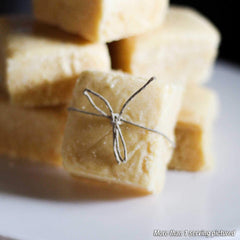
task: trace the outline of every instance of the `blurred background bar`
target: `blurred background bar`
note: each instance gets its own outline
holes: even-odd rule
[[[238,1],[234,0],[222,1],[224,0],[213,0],[209,1],[195,0],[172,0],[170,4],[186,5],[191,6],[197,9],[206,16],[220,29],[222,36],[222,42],[220,52],[220,58],[239,64],[240,64],[240,45],[239,22],[240,24],[239,16],[239,12]],[[18,13],[31,14],[31,0],[0,0],[0,14]]]

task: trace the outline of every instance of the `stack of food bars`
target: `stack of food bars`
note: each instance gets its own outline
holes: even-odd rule
[[[209,80],[210,74],[217,55],[220,38],[219,32],[206,18],[193,9],[179,6],[170,6],[167,0],[33,0],[34,18],[22,16],[1,16],[0,22],[0,155],[12,158],[63,166],[71,175],[123,186],[138,191],[149,193],[159,192],[162,188],[166,169],[193,171],[208,169],[213,166],[212,148],[211,144],[213,125],[218,110],[216,93],[202,85]],[[154,75],[157,78],[132,99],[121,116],[118,114],[128,98],[139,89]],[[114,112],[112,115],[96,94],[86,95],[86,88],[108,100]],[[102,116],[94,116],[87,113],[99,113],[99,109]],[[93,101],[97,108],[93,107],[89,98]],[[68,111],[70,107],[76,111]]]

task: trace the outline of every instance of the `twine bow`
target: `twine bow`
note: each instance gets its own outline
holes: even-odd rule
[[[156,130],[148,128],[132,122],[126,120],[122,118],[123,113],[127,106],[132,100],[132,99],[148,86],[155,79],[153,76],[151,79],[132,95],[129,98],[124,104],[119,114],[114,112],[109,102],[101,95],[89,89],[84,89],[83,93],[88,99],[90,103],[99,113],[100,114],[85,111],[72,107],[68,108],[69,111],[74,111],[76,112],[94,116],[107,118],[111,120],[111,122],[113,129],[113,149],[115,158],[118,164],[127,162],[128,159],[127,154],[127,150],[126,143],[123,136],[120,126],[120,125],[124,123],[132,125],[160,135],[169,141],[175,149],[175,143],[164,134]],[[104,102],[106,106],[109,110],[110,111],[110,115],[106,113],[96,105],[90,95],[91,94],[97,97]],[[122,154],[121,156],[119,138],[123,149],[123,157]]]

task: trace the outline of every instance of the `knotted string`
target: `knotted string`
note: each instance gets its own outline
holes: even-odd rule
[[[128,121],[123,118],[122,119],[122,115],[127,106],[132,100],[132,99],[147,87],[155,78],[153,76],[151,79],[132,95],[129,98],[124,104],[119,114],[114,112],[109,102],[101,95],[89,89],[84,89],[83,93],[88,99],[90,103],[99,113],[94,113],[82,110],[72,107],[68,108],[69,111],[74,111],[76,112],[94,116],[107,118],[111,120],[111,122],[113,129],[113,149],[115,157],[116,160],[118,164],[127,162],[128,159],[127,154],[127,150],[126,143],[123,136],[120,126],[120,125],[124,123],[129,124],[133,126],[138,127],[143,129],[160,135],[170,142],[173,148],[175,148],[175,143],[164,134],[163,133],[153,129],[148,128],[132,122]],[[90,94],[91,94],[97,97],[104,102],[106,106],[109,110],[110,111],[110,115],[106,113],[101,109],[97,106],[91,97]],[[123,151],[123,156],[121,155],[120,148],[120,144],[122,145]],[[120,138],[120,143],[119,141]]]

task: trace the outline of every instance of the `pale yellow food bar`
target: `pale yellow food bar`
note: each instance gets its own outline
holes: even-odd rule
[[[24,106],[51,106],[68,103],[71,98],[72,90],[77,78],[82,71],[87,69],[106,71],[110,70],[110,59],[108,50],[105,44],[91,43],[78,37],[68,34],[49,26],[35,22],[27,17],[2,17],[0,20],[0,73],[3,77],[2,85],[9,94],[11,100],[14,104]]]
[[[57,107],[36,109],[32,108],[27,109],[11,105],[6,97],[0,96],[0,155],[10,157],[17,159],[22,159],[53,164],[57,165],[61,165],[62,160],[61,153],[61,146],[64,132],[64,128],[67,117],[67,112],[66,107]],[[213,163],[211,140],[213,122],[216,116],[218,107],[216,94],[210,90],[202,87],[198,87],[194,86],[187,89],[182,107],[175,130],[176,148],[171,161],[168,167],[171,169],[191,171],[197,171],[212,167]]]
[[[66,107],[38,108],[39,109],[27,108],[23,108],[11,105],[7,97],[2,94],[0,96],[0,155],[19,160],[19,159],[35,162],[47,163],[54,165],[61,165],[61,148],[64,129],[67,117],[67,112]]]
[[[117,40],[140,34],[153,29],[160,25],[165,17],[166,12],[169,0],[92,0],[33,0],[34,14],[37,19],[52,25],[55,25],[63,29],[68,32],[80,35],[91,41],[110,42],[114,40]]]
[[[161,79],[168,81],[176,81],[202,83],[208,79],[213,64],[217,54],[220,38],[218,30],[203,16],[194,10],[183,7],[171,7],[162,26],[153,31],[140,35],[114,42],[109,45],[112,61],[112,67],[139,76],[149,77],[153,75]]]
[[[171,169],[191,171],[197,171],[205,169],[213,168],[212,141],[213,123],[215,119],[218,112],[218,102],[216,93],[206,88],[195,86],[191,87],[187,88],[185,95],[183,99],[183,105],[179,116],[177,125],[175,130],[176,142],[177,147],[176,148],[171,161],[168,167]]]
[[[120,126],[124,138],[126,143],[128,155],[128,161],[125,163],[118,164],[114,156],[113,145],[113,128],[110,119],[88,115],[77,112],[69,112],[63,143],[63,164],[66,170],[72,175],[107,182],[118,184],[148,193],[155,193],[160,191],[163,187],[166,165],[170,160],[173,149],[171,144],[164,138],[160,135],[125,123]],[[157,80],[152,83],[131,101],[124,113],[122,117],[127,120],[146,127],[160,131],[174,141],[174,129],[181,103],[183,87],[175,84],[167,84]],[[91,72],[87,71],[82,73],[75,87],[73,95],[72,106],[81,110],[97,113],[83,94],[84,89],[88,88],[100,94],[108,100],[112,107],[115,113],[119,113],[121,108],[126,100],[136,91],[146,83],[148,79],[134,77],[130,75],[119,72],[101,73],[103,72]],[[98,107],[108,113],[106,106],[98,98],[93,97]]]

